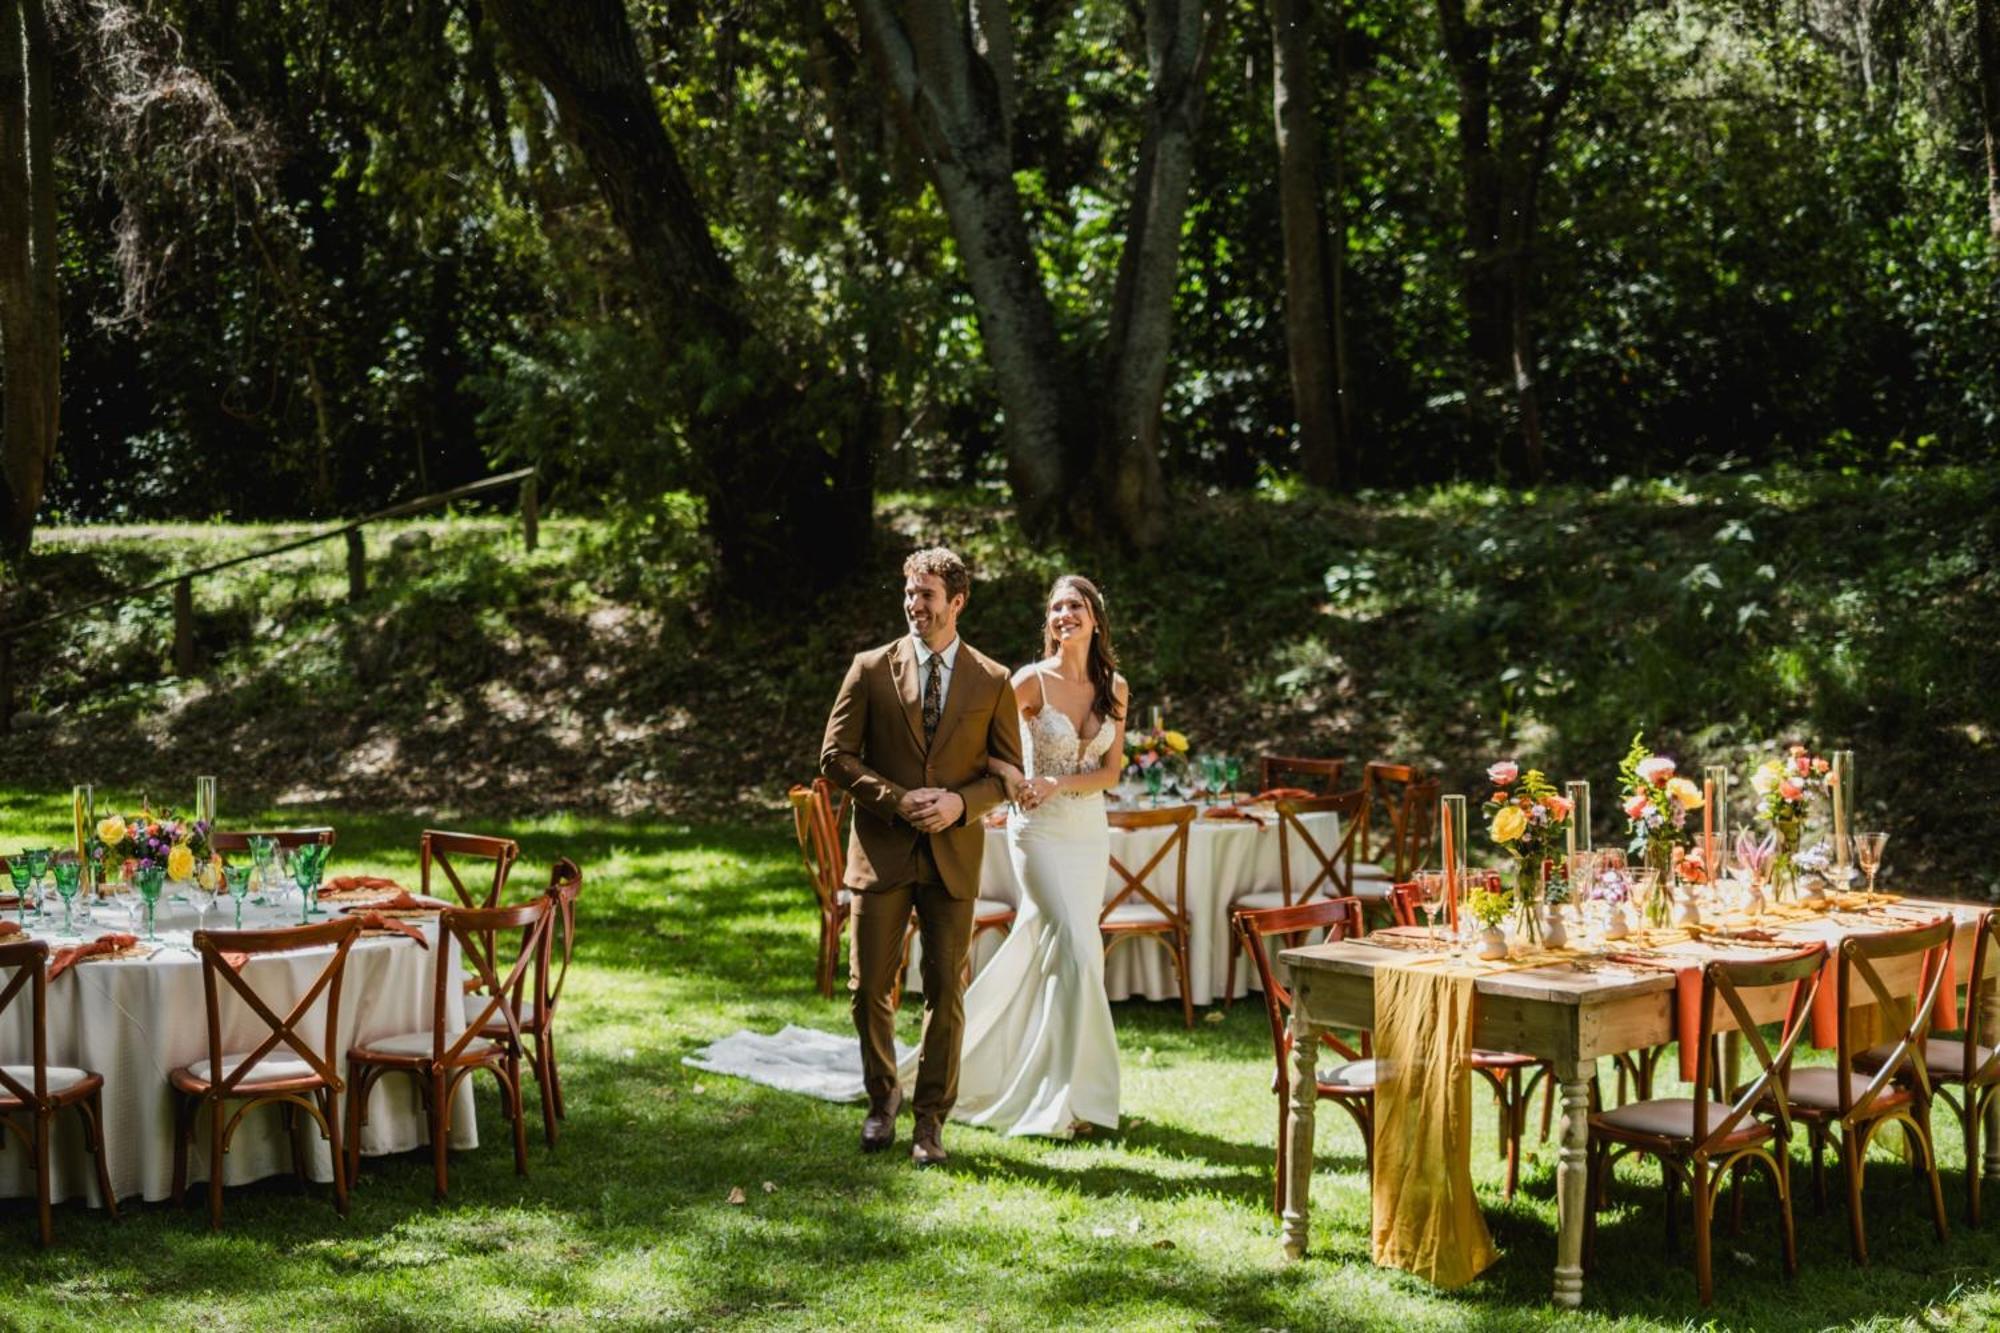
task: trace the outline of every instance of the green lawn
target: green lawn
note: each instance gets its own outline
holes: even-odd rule
[[[0,1326],[490,1327],[542,1323],[643,1327],[928,1328],[1516,1328],[1558,1323],[1547,1301],[1554,1253],[1553,1150],[1534,1148],[1521,1198],[1504,1204],[1485,1099],[1473,1163],[1503,1260],[1470,1288],[1448,1295],[1367,1263],[1367,1196],[1356,1132],[1337,1111],[1322,1117],[1314,1253],[1302,1265],[1282,1262],[1268,1205],[1274,1123],[1268,1030],[1256,1001],[1182,1029],[1176,1005],[1118,1005],[1127,1117],[1120,1131],[1065,1145],[951,1129],[949,1168],[918,1174],[901,1154],[862,1157],[855,1148],[860,1113],[684,1068],[683,1054],[742,1025],[768,1031],[790,1020],[845,1031],[846,1008],[811,991],[813,919],[787,830],[555,816],[508,825],[526,847],[517,883],[536,883],[555,854],[573,855],[587,870],[563,1055],[570,1116],[558,1151],[533,1142],[531,1177],[515,1178],[490,1084],[479,1088],[482,1148],[454,1162],[452,1201],[435,1205],[423,1156],[366,1161],[349,1219],[336,1217],[327,1190],[276,1180],[228,1194],[225,1232],[211,1237],[198,1209],[134,1203],[119,1225],[73,1204],[57,1211],[58,1247],[38,1252],[23,1202],[0,1203],[0,1235],[13,1242],[0,1284]],[[1842,1214],[1801,1207],[1802,1280],[1781,1281],[1773,1208],[1756,1190],[1743,1236],[1719,1238],[1715,1325],[1735,1328],[1984,1327],[2000,1316],[2000,1221],[1978,1234],[1956,1227],[1963,1189],[1956,1129],[1941,1131],[1955,1233],[1937,1246],[1908,1173],[1886,1157],[1872,1168],[1867,1195],[1873,1267],[1851,1267]],[[1656,1173],[1632,1167],[1614,1189],[1583,1314],[1565,1327],[1676,1328],[1703,1324],[1685,1261],[1666,1256]],[[337,871],[413,872],[419,819],[315,807],[260,816],[338,825]],[[0,791],[0,850],[56,836],[66,823],[67,796]]]

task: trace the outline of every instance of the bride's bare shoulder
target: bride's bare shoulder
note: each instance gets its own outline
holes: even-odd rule
[[[1025,706],[1038,708],[1042,701],[1041,676],[1042,663],[1036,662],[1023,665],[1013,673],[1012,682],[1018,703]]]

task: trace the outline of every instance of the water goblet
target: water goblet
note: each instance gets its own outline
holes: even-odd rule
[[[293,875],[300,891],[302,903],[301,924],[306,923],[311,917],[326,914],[317,906],[317,893],[329,848],[322,844],[308,844],[294,850],[291,860]]]
[[[47,873],[53,854],[52,848],[32,849],[25,853],[31,873],[36,904],[40,902],[44,895],[41,888],[42,882]]]
[[[1427,921],[1427,935],[1433,948],[1440,947],[1437,932],[1437,920],[1445,904],[1446,888],[1445,875],[1440,871],[1427,871],[1419,871],[1416,877],[1419,902]]]
[[[204,930],[207,913],[214,904],[214,895],[197,881],[190,883],[182,895],[183,900],[193,909],[196,919],[196,931]],[[193,948],[192,939],[189,946],[191,952],[198,952]]]
[[[1235,792],[1241,776],[1241,760],[1233,755],[1223,760],[1223,774],[1226,791]]]
[[[1884,832],[1863,832],[1856,836],[1855,843],[1857,858],[1861,867],[1867,878],[1866,891],[1872,895],[1875,890],[1875,879],[1880,868],[1888,834]]]
[[[54,861],[51,866],[57,893],[64,905],[63,931],[66,936],[74,933],[73,907],[81,884],[82,863],[72,855]]]
[[[264,894],[269,888],[278,849],[277,839],[263,835],[253,835],[247,839],[252,858],[255,882],[259,893],[258,901],[261,905],[265,900]]]
[[[138,896],[142,903],[145,934],[144,938],[149,942],[156,940],[156,921],[157,905],[165,880],[165,869],[161,866],[146,866],[136,872],[134,878]]]
[[[1157,806],[1164,782],[1164,771],[1160,764],[1156,763],[1145,768],[1143,772],[1144,781],[1150,805]]]

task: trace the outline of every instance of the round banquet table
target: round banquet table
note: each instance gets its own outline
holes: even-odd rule
[[[202,966],[189,944],[196,919],[191,907],[163,896],[158,906],[156,953],[147,958],[84,960],[67,970],[46,990],[49,1065],[79,1067],[100,1074],[110,1180],[119,1198],[169,1199],[174,1158],[172,1070],[208,1057]],[[344,1074],[346,1049],[360,1042],[429,1028],[437,929],[435,916],[409,918],[427,936],[428,949],[400,935],[363,935],[349,952],[340,1000],[338,1063]],[[405,1151],[428,1143],[427,1120],[412,1079],[388,1077],[372,1093],[360,1148],[366,1156]],[[279,1110],[262,1106],[242,1119],[225,1156],[226,1184],[237,1185],[295,1169]],[[242,975],[282,1019],[324,969],[330,947],[249,959]],[[101,1207],[78,1112],[65,1110],[56,1117],[52,1149],[51,1200],[81,1198]],[[225,1055],[253,1050],[269,1029],[238,997],[218,987]],[[24,991],[0,1017],[0,1061],[25,1065],[32,1060],[30,1001]],[[35,1180],[25,1151],[0,1152],[0,1197],[33,1196]],[[317,1182],[332,1180],[330,1148],[309,1117],[295,1116],[310,1173]],[[470,1082],[455,1101],[451,1139],[457,1149],[478,1143]],[[245,905],[244,928],[256,930],[298,924],[297,902],[287,908]],[[128,929],[124,911],[100,901],[92,924],[78,924],[82,940]],[[58,937],[62,908],[51,894],[50,913],[29,920],[29,936],[49,939],[52,952],[79,939]],[[189,1154],[189,1185],[209,1179],[205,1114]],[[324,996],[299,1032],[316,1049],[324,1035]],[[234,928],[234,906],[225,898],[206,916],[210,929]],[[454,1010],[449,1021],[462,1031],[464,1014]],[[446,963],[457,970],[455,942]]]
[[[1190,920],[1190,985],[1193,1003],[1204,1006],[1221,998],[1233,941],[1228,920],[1231,903],[1248,893],[1281,888],[1278,816],[1260,811],[1262,821],[1196,819],[1189,828],[1185,902]],[[1142,940],[1123,944],[1106,961],[1106,989],[1113,1002],[1128,999],[1179,1000],[1180,992],[1173,964],[1163,944]],[[1004,829],[988,826],[985,838],[980,897],[1019,906],[1023,893],[1012,864]],[[1170,834],[1171,829],[1112,830],[1111,855],[1136,874]],[[1324,812],[1301,815],[1301,822],[1324,851],[1331,852],[1340,839],[1338,815]],[[1146,882],[1166,902],[1172,902],[1174,858],[1170,853]],[[974,974],[984,967],[1005,937],[996,930],[980,934],[973,951]],[[1308,847],[1294,846],[1294,880],[1309,882],[1318,868]],[[1256,979],[1248,957],[1238,959],[1235,998],[1246,994]],[[914,941],[906,989],[921,990],[920,942]],[[1125,883],[1108,864],[1105,873],[1105,901],[1114,896]]]

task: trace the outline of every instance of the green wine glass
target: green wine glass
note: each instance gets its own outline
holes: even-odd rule
[[[293,876],[300,889],[302,902],[301,924],[308,922],[311,917],[326,915],[317,905],[317,894],[329,850],[325,844],[308,844],[293,850],[291,860]]]
[[[1240,759],[1233,756],[1226,759],[1223,764],[1223,774],[1227,791],[1235,792],[1241,776],[1242,766]]]
[[[28,860],[28,853],[24,851],[9,860],[8,864],[9,876],[16,891],[18,916],[25,930],[26,904],[33,885],[33,877]]]
[[[1162,765],[1156,763],[1144,769],[1143,777],[1150,804],[1157,807],[1164,782],[1165,775]]]
[[[72,855],[53,861],[50,868],[55,882],[56,891],[63,904],[63,930],[65,935],[74,934],[73,912],[75,900],[80,889],[83,864]]]
[[[43,896],[41,886],[50,866],[54,849],[42,848],[32,850],[27,853],[35,892],[35,897],[38,905]]]
[[[277,839],[268,836],[254,835],[247,840],[253,862],[256,882],[260,895],[257,901],[261,903],[267,901],[262,894],[268,890],[277,851]]]
[[[254,867],[225,864],[222,872],[225,888],[235,904],[235,930],[243,929],[243,910],[245,901],[249,894],[255,877]]]
[[[156,908],[165,880],[165,870],[163,866],[146,866],[137,870],[134,877],[137,890],[144,907],[144,920],[145,938],[149,943],[156,939]]]

